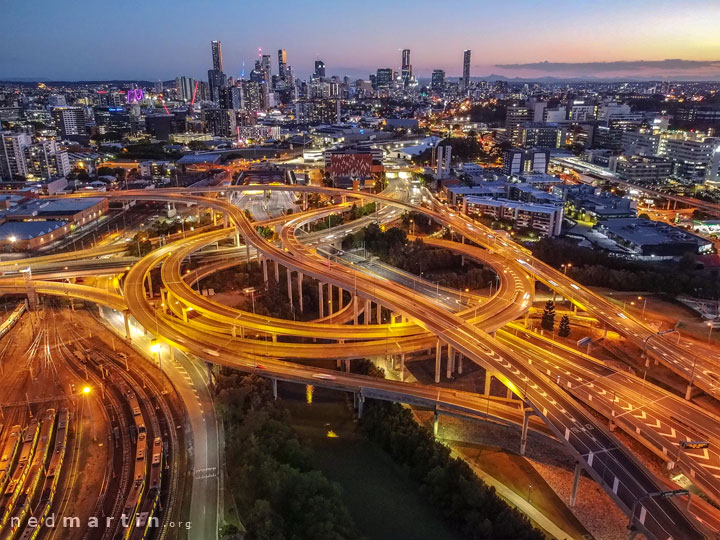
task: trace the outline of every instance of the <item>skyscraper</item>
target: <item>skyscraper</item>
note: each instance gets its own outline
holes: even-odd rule
[[[325,65],[323,61],[321,60],[316,60],[315,62],[314,77],[317,78],[324,78],[326,75]]]
[[[410,63],[410,49],[403,49],[402,54],[402,67],[401,76],[404,87],[407,87],[412,76],[412,66]]]
[[[440,90],[444,88],[445,82],[445,71],[440,69],[436,69],[432,72],[431,87],[434,90]]]
[[[280,79],[285,80],[287,73],[287,51],[281,48],[278,52],[278,74]]]
[[[389,88],[392,82],[393,78],[393,70],[390,68],[381,68],[377,70],[376,77],[376,87],[379,89],[385,89]]]
[[[212,55],[213,65],[213,69],[219,71],[223,71],[222,55],[221,42],[217,40],[213,40],[211,43]]]
[[[469,87],[470,77],[471,50],[465,50],[463,57],[463,66],[462,85],[463,89],[467,89]]]

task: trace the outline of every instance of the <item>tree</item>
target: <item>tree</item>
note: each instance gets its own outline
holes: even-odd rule
[[[555,306],[553,300],[548,300],[545,305],[541,321],[541,327],[546,330],[553,331],[555,322]]]
[[[567,315],[563,315],[560,322],[558,330],[558,337],[568,337],[570,334],[570,326],[569,319]]]

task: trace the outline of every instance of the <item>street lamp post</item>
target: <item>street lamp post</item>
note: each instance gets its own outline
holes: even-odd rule
[[[638,295],[638,300],[643,300],[642,318],[644,321],[645,317],[646,305],[647,301],[647,297],[639,296]]]
[[[709,328],[707,343],[710,344],[711,337],[712,335],[713,326],[714,326],[712,321],[707,322],[707,324]]]

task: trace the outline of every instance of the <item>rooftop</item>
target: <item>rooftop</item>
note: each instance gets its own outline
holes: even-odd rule
[[[29,240],[49,233],[67,225],[66,221],[19,221],[17,222],[6,222],[0,225],[0,242],[8,241],[12,238],[19,240]]]

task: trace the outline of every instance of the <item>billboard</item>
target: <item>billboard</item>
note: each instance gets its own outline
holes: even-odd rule
[[[328,171],[332,177],[347,177],[361,179],[366,179],[372,177],[372,154],[368,153],[358,153],[354,154],[337,154],[331,155],[330,163]]]

